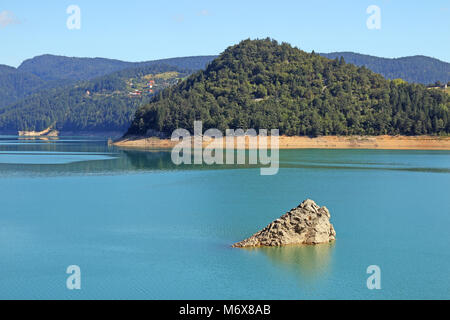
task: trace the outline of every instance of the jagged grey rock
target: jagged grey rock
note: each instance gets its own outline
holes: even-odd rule
[[[313,245],[333,242],[336,238],[336,233],[334,228],[330,221],[331,216],[329,210],[325,207],[320,207],[312,200],[307,200],[272,223],[264,229],[251,237],[232,246],[236,248],[257,247],[274,247],[290,245]]]

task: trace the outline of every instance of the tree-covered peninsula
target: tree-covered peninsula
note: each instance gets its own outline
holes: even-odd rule
[[[267,39],[263,40],[246,40],[227,49],[203,71],[199,71],[180,83],[164,90],[154,97],[150,103],[138,109],[127,135],[144,136],[151,132],[157,132],[169,135],[177,128],[184,128],[193,132],[194,120],[202,120],[204,129],[217,128],[223,131],[229,128],[279,129],[281,134],[293,136],[348,135],[445,135],[450,132],[449,113],[450,103],[449,96],[444,92],[427,88],[419,84],[410,84],[401,80],[388,80],[364,67],[347,64],[343,58],[331,60],[314,53],[307,53],[286,43],[279,44],[276,40]]]

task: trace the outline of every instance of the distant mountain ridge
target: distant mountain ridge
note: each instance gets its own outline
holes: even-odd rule
[[[131,63],[115,60],[99,58],[82,58],[68,57],[49,55],[42,55],[24,61],[17,69],[19,72],[30,73],[35,75],[46,81],[62,79],[79,80],[87,80],[127,68],[131,65]]]
[[[203,68],[216,57],[214,56],[201,56],[161,59],[142,62],[128,62],[119,60],[102,58],[86,58],[70,57],[51,55],[41,55],[25,61],[16,69],[21,72],[31,73],[46,81],[63,79],[74,80],[89,80],[118,71],[128,69],[159,64],[169,65],[177,68],[195,71]]]
[[[17,68],[4,65],[0,65],[0,109],[4,108],[40,91],[63,86],[80,81],[90,80],[113,73],[118,71],[148,66],[161,65],[167,65],[178,69],[189,70],[193,72],[205,68],[208,63],[215,58],[212,56],[202,56],[173,58],[141,62],[127,62],[113,59],[95,58],[80,58],[49,55],[43,55],[26,60]]]
[[[390,80],[400,78],[408,82],[427,84],[431,84],[437,81],[447,84],[450,80],[450,63],[445,62],[434,58],[419,55],[399,58],[383,58],[351,52],[335,52],[324,54],[319,54],[330,59],[338,59],[343,57],[347,63],[354,64],[358,66],[364,66],[372,71],[380,74]]]

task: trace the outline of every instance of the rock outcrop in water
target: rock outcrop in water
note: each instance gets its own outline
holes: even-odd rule
[[[18,135],[20,136],[31,137],[58,137],[60,132],[52,128],[56,125],[54,124],[51,125],[51,126],[44,130],[39,132],[33,131],[18,131]]]
[[[330,215],[329,210],[325,207],[319,207],[313,200],[305,200],[299,207],[295,208],[277,220],[272,223],[264,229],[248,239],[247,239],[232,246],[236,248],[259,247],[273,247],[291,245],[313,245],[327,243],[335,240],[336,234],[333,226],[330,222]]]

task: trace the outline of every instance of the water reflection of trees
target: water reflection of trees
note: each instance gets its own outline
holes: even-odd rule
[[[254,168],[259,168],[259,166],[245,165],[199,165],[189,164],[175,165],[172,160],[171,152],[170,150],[138,151],[134,151],[126,150],[121,152],[123,152],[129,160],[135,170],[220,170],[231,169]]]
[[[10,152],[14,154],[24,152],[23,156],[33,156],[32,152],[46,153],[50,156],[79,155],[81,161],[61,164],[0,164],[0,171],[7,174],[13,172],[17,174],[24,174],[44,176],[48,176],[78,174],[114,174],[139,172],[168,170],[172,171],[177,170],[209,170],[226,169],[249,168],[257,168],[257,166],[242,165],[238,166],[234,165],[176,165],[172,162],[170,150],[149,150],[145,151],[122,149],[108,146],[106,141],[72,140],[47,141],[23,140],[12,139],[7,141],[4,140],[0,141],[0,152],[5,153]],[[88,155],[102,155],[110,157],[110,159],[100,160],[90,160]],[[82,159],[85,153],[86,158]]]

